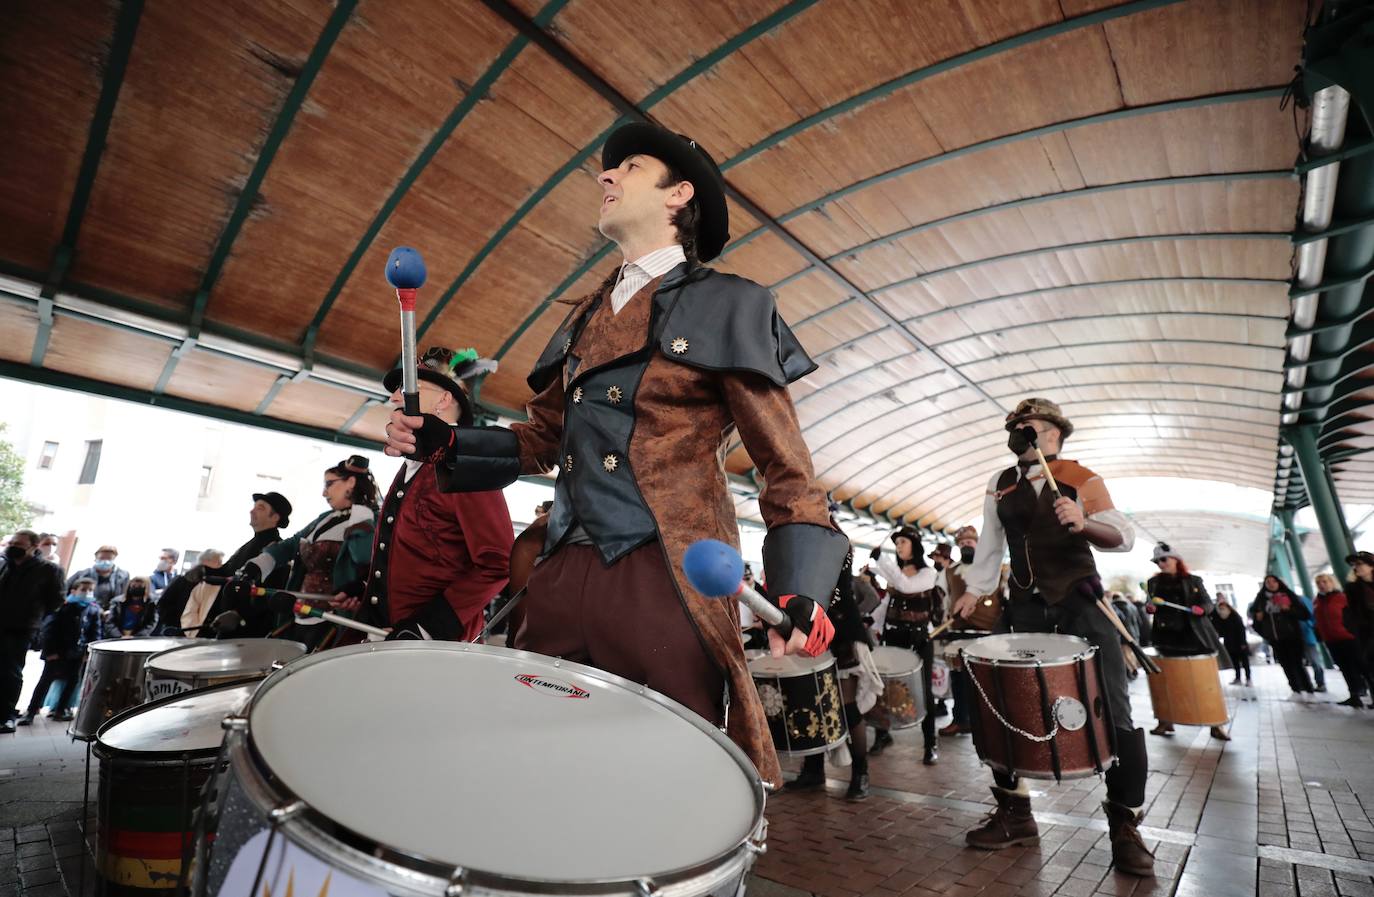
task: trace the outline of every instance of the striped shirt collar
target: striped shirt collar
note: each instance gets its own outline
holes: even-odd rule
[[[631,262],[624,264],[621,268],[611,298],[613,312],[618,313],[632,296],[653,279],[664,275],[686,260],[685,252],[680,244],[672,244],[646,254]]]

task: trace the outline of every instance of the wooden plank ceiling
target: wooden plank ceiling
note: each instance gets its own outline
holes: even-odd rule
[[[75,0],[7,5],[1,14],[0,271],[4,276],[5,370],[42,369],[363,438],[377,438],[386,416],[366,390],[396,359],[395,303],[380,274],[393,245],[419,246],[429,265],[420,343],[475,347],[502,362],[480,395],[494,407],[519,408],[528,397],[523,377],[563,312],[552,300],[592,288],[620,261],[595,230],[599,144],[624,112],[614,95],[712,150],[733,189],[732,244],[717,265],[767,284],[821,370],[793,388],[801,422],[823,484],[854,506],[942,530],[979,514],[984,481],[1005,458],[1001,418],[1022,396],[1043,395],[1061,403],[1078,428],[1069,451],[1107,476],[1189,476],[1271,487],[1297,186],[1295,118],[1279,99],[1299,57],[1306,4],[1300,0],[1150,0],[1130,3],[976,0],[742,0],[640,4],[631,20],[613,0],[304,0],[196,5]],[[97,322],[135,313],[167,327],[100,332]],[[213,347],[214,337],[262,350],[254,359]],[[346,389],[309,365],[359,375]],[[727,466],[747,474],[750,460],[735,447]],[[563,48],[558,60],[522,19]]]

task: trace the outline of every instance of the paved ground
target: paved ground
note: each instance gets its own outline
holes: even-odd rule
[[[977,762],[969,738],[943,739],[940,765],[929,769],[920,764],[919,731],[898,732],[898,744],[872,763],[873,797],[858,805],[842,800],[848,770],[834,769],[828,793],[772,795],[768,806],[769,850],[759,863],[749,894],[776,897],[877,895],[881,897],[1099,897],[1374,897],[1374,711],[1289,701],[1277,666],[1259,666],[1254,690],[1231,689],[1236,708],[1232,743],[1210,741],[1205,730],[1180,727],[1176,738],[1147,737],[1151,756],[1146,837],[1157,856],[1157,878],[1140,880],[1111,873],[1100,801],[1104,790],[1096,778],[1058,785],[1038,783],[1035,803],[1042,845],[990,853],[963,848],[963,834],[990,808],[989,776]],[[79,823],[85,748],[66,739],[63,725],[42,722],[14,736],[0,736],[0,897],[63,897],[80,893],[82,846]],[[1144,681],[1134,685],[1137,722],[1151,723]],[[1339,675],[1332,675],[1326,702],[1345,698]],[[87,864],[85,893],[92,893],[93,876]]]

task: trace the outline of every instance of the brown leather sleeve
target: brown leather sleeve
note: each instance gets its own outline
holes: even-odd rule
[[[510,428],[516,435],[520,451],[520,469],[523,474],[542,474],[558,466],[558,452],[563,427],[564,387],[561,376],[530,400],[526,407],[528,418],[526,422],[512,424]]]
[[[806,523],[831,527],[826,493],[815,480],[811,456],[802,435],[790,395],[785,388],[776,386],[760,375],[749,373],[727,373],[720,376],[721,389],[745,448],[764,481],[759,500],[761,514],[768,528],[795,523]]]

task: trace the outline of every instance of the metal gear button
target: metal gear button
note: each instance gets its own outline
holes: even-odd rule
[[[689,348],[689,341],[685,338],[679,337],[673,339],[670,344],[670,351],[674,354],[681,355],[686,353]]]
[[[565,472],[570,473],[572,472],[574,464],[573,456],[570,454],[566,456],[564,466]]]
[[[583,397],[583,388],[579,386],[574,388],[572,395],[572,400],[574,404],[581,404]]]
[[[618,386],[613,385],[607,388],[606,395],[608,402],[614,405],[618,405],[622,401],[623,395],[623,390]]]
[[[619,460],[616,454],[609,453],[603,457],[603,467],[606,472],[610,473],[618,469],[619,464]]]

